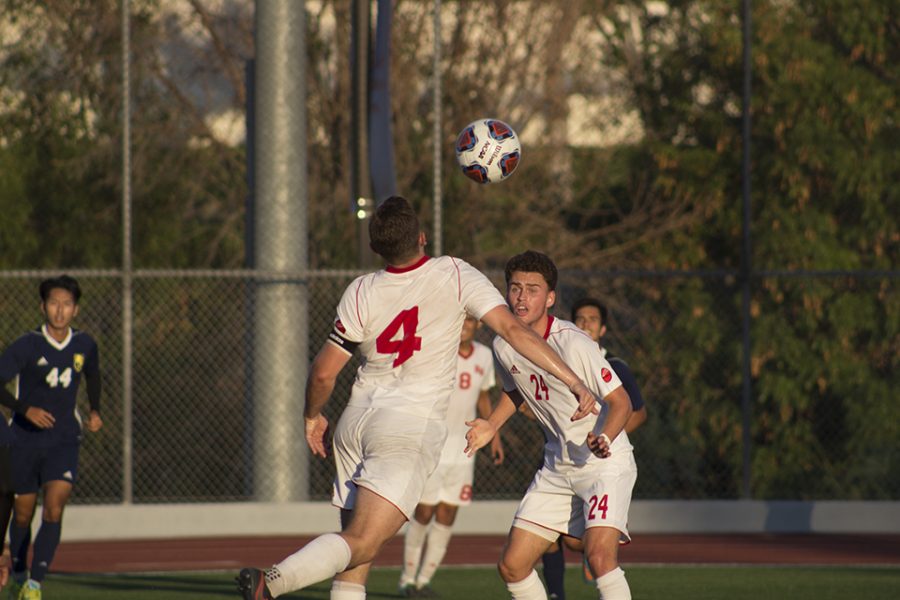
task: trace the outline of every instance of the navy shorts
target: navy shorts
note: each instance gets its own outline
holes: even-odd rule
[[[79,444],[62,444],[48,447],[13,446],[11,456],[14,489],[17,494],[26,494],[37,493],[45,483],[59,480],[68,482],[74,485],[77,479],[78,471]]]

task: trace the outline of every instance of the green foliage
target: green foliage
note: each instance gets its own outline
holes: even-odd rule
[[[561,4],[495,1],[471,12],[464,3],[448,3],[442,70],[442,250],[484,267],[500,268],[509,255],[530,247],[546,251],[557,260],[568,295],[598,295],[613,307],[612,347],[632,363],[648,399],[651,420],[635,436],[641,468],[637,497],[735,497],[742,492],[742,225],[741,178],[742,40],[740,16],[732,0],[598,2],[573,0]],[[899,388],[900,315],[896,273],[900,262],[900,174],[897,7],[877,0],[770,0],[752,2],[751,275],[752,490],[758,498],[898,498],[900,474]],[[5,1],[1,33],[6,33],[0,63],[0,269],[118,267],[122,253],[121,74],[118,3]],[[220,13],[194,2],[184,17],[162,16],[162,2],[132,2],[132,169],[134,266],[141,268],[238,267],[245,265],[246,145],[219,136],[208,117],[245,110],[244,58],[252,55],[251,19],[238,3],[224,3]],[[358,265],[358,224],[350,211],[349,12],[345,2],[307,3],[309,208],[308,257],[313,268],[348,268]],[[423,41],[433,19],[429,3],[397,4],[392,62],[395,153],[400,191],[418,202],[431,238],[434,219],[432,56]],[[180,318],[140,312],[146,326],[173,328],[141,340],[139,350],[160,355],[165,340],[172,379],[190,388],[189,366],[209,368],[218,352],[228,348],[229,407],[239,413],[242,329],[218,331],[199,354],[204,316],[188,309]],[[457,129],[473,118],[500,115],[528,136],[519,173],[501,185],[477,186],[459,175],[451,150]],[[615,98],[639,124],[635,134],[614,144],[569,145],[565,97]],[[149,392],[140,427],[164,433],[169,423],[152,419],[169,400],[165,384],[144,373]],[[609,270],[701,271],[692,277],[608,276]],[[166,481],[165,451],[148,460],[148,487]],[[181,282],[166,292],[189,308],[200,304],[202,295]],[[241,492],[216,488],[214,475],[184,495]],[[21,308],[2,300],[2,315],[21,323]],[[217,441],[241,436],[237,420],[222,429]],[[226,469],[220,457],[208,456],[211,474]],[[176,413],[187,419],[194,397]],[[119,331],[112,327],[106,345],[115,345]],[[241,323],[238,301],[229,315]],[[611,124],[622,115],[600,115]]]

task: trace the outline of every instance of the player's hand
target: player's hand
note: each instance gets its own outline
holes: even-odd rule
[[[467,445],[464,451],[468,457],[472,457],[481,448],[488,444],[494,437],[496,433],[495,428],[487,419],[477,418],[471,421],[466,421],[465,424],[470,428],[466,434]]]
[[[314,455],[324,458],[328,457],[328,447],[327,436],[329,428],[329,424],[327,418],[320,414],[311,419],[305,417],[305,434],[308,445]]]
[[[88,430],[91,432],[96,432],[100,430],[103,425],[103,421],[98,411],[91,410],[86,425]]]
[[[43,409],[36,407],[28,407],[24,415],[26,419],[37,427],[43,429],[51,428],[55,423],[55,418],[51,413]]]
[[[571,421],[579,420],[592,414],[596,415],[600,413],[595,396],[587,387],[583,382],[580,381],[570,388],[570,389],[577,399],[579,404],[578,408],[571,418]]]
[[[601,458],[608,458],[611,454],[609,437],[604,434],[596,435],[592,432],[589,432],[586,441],[589,449],[596,455]]]
[[[505,459],[505,453],[501,438],[498,432],[491,441],[491,453],[494,465],[502,465]]]

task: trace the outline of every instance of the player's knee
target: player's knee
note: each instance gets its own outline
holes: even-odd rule
[[[421,504],[416,507],[414,515],[415,520],[424,525],[428,524],[431,520],[433,516],[435,511],[435,507],[431,505],[423,505]]]
[[[63,510],[63,506],[45,506],[42,511],[42,520],[45,522],[60,522],[62,518]]]
[[[520,566],[509,563],[504,556],[502,557],[497,566],[499,573],[504,582],[508,583],[512,583],[520,581],[527,577],[530,572],[530,569],[521,568]]]
[[[588,563],[592,572],[595,577],[600,577],[614,570],[618,565],[616,557],[605,552],[595,552],[587,557]]]

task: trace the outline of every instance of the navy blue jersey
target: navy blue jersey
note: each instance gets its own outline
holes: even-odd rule
[[[55,420],[54,426],[48,429],[40,429],[29,422],[23,415],[16,413],[13,418],[12,429],[16,444],[35,446],[48,446],[79,441],[81,436],[81,421],[76,408],[77,391],[83,374],[90,377],[99,376],[99,355],[97,345],[91,336],[72,328],[66,340],[60,343],[51,337],[43,326],[25,334],[12,343],[0,357],[0,381],[9,381],[18,376],[17,398],[29,406],[41,408],[51,413]]]
[[[644,407],[645,403],[636,380],[629,367],[625,361],[620,358],[607,352],[606,358],[621,381],[630,398],[633,411],[637,411]]]

